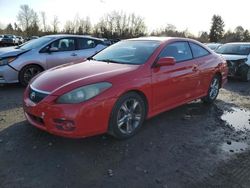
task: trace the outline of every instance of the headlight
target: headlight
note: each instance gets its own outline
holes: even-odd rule
[[[0,66],[6,65],[10,63],[16,59],[16,57],[10,57],[6,58],[0,59]]]
[[[57,99],[57,103],[62,104],[74,104],[78,103],[83,102],[92,98],[96,96],[106,90],[112,86],[112,84],[107,82],[100,82],[102,83],[98,83],[85,86],[78,88],[61,96]]]

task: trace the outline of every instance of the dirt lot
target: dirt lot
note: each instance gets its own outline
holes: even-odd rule
[[[143,127],[139,134],[132,138],[124,141],[118,141],[106,135],[76,140],[61,138],[48,134],[37,129],[28,124],[23,115],[22,106],[22,94],[24,89],[17,85],[0,86],[0,187],[104,187],[144,188],[151,187],[175,188],[182,187],[198,188],[203,187],[233,187],[237,188],[244,187],[250,187],[250,151],[248,147],[250,143],[250,83],[243,83],[232,79],[221,92],[215,104],[210,106],[203,105],[199,100],[162,114],[145,122]]]

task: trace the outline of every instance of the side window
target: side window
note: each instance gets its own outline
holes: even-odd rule
[[[50,44],[52,45],[49,46],[54,47],[55,47],[59,49],[59,51],[71,51],[75,50],[75,40],[72,38],[63,38],[65,39],[60,39]]]
[[[191,49],[193,53],[194,58],[196,58],[208,55],[211,53],[209,52],[205,49],[199,45],[198,44],[190,43]]]
[[[77,49],[79,50],[86,49],[95,48],[97,44],[96,44],[95,40],[84,38],[78,38],[78,42]]]
[[[192,59],[192,54],[189,46],[187,42],[175,42],[166,46],[160,54],[159,57],[174,57],[176,60],[176,62],[179,62]]]

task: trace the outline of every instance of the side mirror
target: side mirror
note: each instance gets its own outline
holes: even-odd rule
[[[56,47],[52,47],[47,50],[50,52],[58,52],[60,50]]]
[[[157,61],[156,66],[164,66],[175,65],[176,61],[174,57],[163,57],[161,58]]]

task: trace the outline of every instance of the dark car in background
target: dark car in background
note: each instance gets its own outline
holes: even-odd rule
[[[5,46],[11,46],[18,45],[18,42],[19,40],[15,35],[7,34],[5,35],[4,35],[1,41],[1,44]]]
[[[241,79],[243,81],[250,81],[250,43],[244,43],[240,42],[242,43],[228,43],[223,45],[219,48],[216,51],[216,53],[220,54],[224,57],[227,62],[229,70],[229,76],[232,77],[237,77]]]

